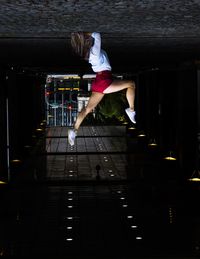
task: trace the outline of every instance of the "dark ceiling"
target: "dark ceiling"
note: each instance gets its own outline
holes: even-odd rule
[[[102,33],[102,40],[103,48],[107,51],[114,70],[133,70],[141,67],[156,66],[163,64],[173,64],[179,62],[199,59],[200,55],[200,0],[131,0],[119,0],[115,1],[103,0],[42,0],[0,0],[0,64],[18,65],[31,68],[46,72],[63,72],[85,70],[90,69],[87,65],[72,54],[70,46],[70,33],[74,31],[98,31]]]

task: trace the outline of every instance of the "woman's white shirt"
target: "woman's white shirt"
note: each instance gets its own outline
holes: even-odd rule
[[[88,61],[91,65],[94,72],[98,72],[106,70],[110,70],[112,69],[106,52],[105,51],[101,49],[101,37],[100,33],[94,32],[90,35],[94,38],[94,43],[90,50],[89,56],[89,60]]]

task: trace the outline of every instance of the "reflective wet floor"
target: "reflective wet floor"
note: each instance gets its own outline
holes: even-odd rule
[[[66,133],[66,128],[55,128],[47,129],[45,135],[45,144],[38,154],[33,157],[34,162],[20,169],[29,169],[27,178],[22,174],[24,181],[17,178],[8,184],[0,186],[1,195],[0,232],[0,256],[18,256],[37,257],[41,255],[50,257],[85,258],[200,258],[200,209],[199,205],[200,189],[197,183],[180,181],[178,177],[171,177],[170,173],[178,169],[175,163],[169,166],[160,162],[159,152],[145,149],[144,140],[138,140],[134,134],[130,133],[126,126],[106,128],[107,132],[104,128],[100,127],[83,127],[72,150],[67,144]],[[168,178],[166,171],[171,170]],[[101,143],[102,150],[98,147]]]

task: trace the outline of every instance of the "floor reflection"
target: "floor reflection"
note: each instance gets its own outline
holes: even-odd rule
[[[103,126],[87,127],[86,126],[80,128],[76,142],[73,147],[68,144],[67,139],[67,127],[55,127],[47,128],[46,148],[47,156],[47,180],[96,180],[97,178],[103,180],[121,180],[127,178],[127,162],[126,155],[127,149],[126,130],[126,126]],[[99,170],[96,169],[98,165]]]
[[[174,258],[192,256],[200,256],[199,250],[200,240],[200,215],[195,203],[190,203],[193,194],[189,186],[170,186],[166,185],[154,186],[144,183],[138,182],[134,184],[80,185],[56,186],[43,185],[15,186],[8,186],[1,190],[2,197],[1,214],[1,220],[0,247],[2,255],[17,255],[21,256],[38,255],[59,256],[64,255],[80,257],[85,256],[92,256],[104,258],[108,256],[112,258],[125,258],[131,256],[154,256],[158,258]]]
[[[73,150],[67,145],[66,128],[55,128],[47,129],[46,134],[41,140],[36,152],[27,162],[26,166],[16,168],[11,172],[12,180],[9,184],[0,185],[1,205],[0,222],[1,226],[0,237],[0,256],[36,256],[40,255],[73,258],[200,258],[200,210],[199,206],[200,190],[198,183],[187,182],[181,181],[177,161],[166,161],[161,159],[158,147],[149,148],[145,138],[138,138],[134,130],[129,131],[126,126],[106,127],[83,127]],[[101,143],[102,150],[98,147]]]

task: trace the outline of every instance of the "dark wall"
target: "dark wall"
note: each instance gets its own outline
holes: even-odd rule
[[[137,118],[138,116],[138,127],[148,132],[148,136],[149,138],[153,138],[158,137],[159,117],[159,90],[160,88],[158,78],[159,74],[159,70],[146,70],[148,71],[139,72],[138,76],[136,92]]]
[[[36,134],[36,129],[45,118],[44,103],[44,78],[42,78],[37,75],[27,73],[21,71],[17,71],[13,68],[7,68],[1,70],[1,85],[0,89],[1,93],[0,97],[1,115],[1,130],[0,128],[1,134],[0,146],[1,144],[0,159],[1,159],[0,164],[2,168],[1,175],[6,176],[8,171],[7,164],[7,159],[6,144],[7,131],[6,124],[7,126],[6,111],[6,98],[8,101],[8,110],[9,138],[9,155],[10,167],[12,167],[12,159],[19,159],[23,162],[24,157],[27,155],[27,146],[32,146],[34,141],[34,134]]]
[[[178,152],[180,163],[181,168],[186,178],[190,177],[195,168],[197,156],[196,157],[197,145],[198,120],[198,103],[197,94],[198,86],[197,73],[197,69],[198,68],[194,67],[190,69],[181,69],[178,74],[178,81],[179,85],[178,92],[178,119],[177,138]]]
[[[138,77],[137,96],[137,118],[139,130],[144,130],[147,136],[147,141],[153,138],[158,142],[159,154],[162,164],[163,162],[162,158],[171,152],[177,159],[176,163],[174,163],[174,171],[170,168],[166,167],[165,175],[176,174],[176,170],[181,172],[180,178],[188,178],[192,173],[195,167],[197,140],[197,127],[198,123],[197,108],[197,67],[192,64],[183,67],[180,65],[173,69],[169,68],[154,69],[140,72]]]
[[[0,68],[0,176],[2,180],[6,179],[7,177],[7,134],[7,129],[6,110],[6,100],[7,96],[6,81],[6,74],[4,70]]]
[[[28,75],[21,73],[17,73],[14,71],[8,71],[8,87],[9,109],[9,122],[10,134],[11,158],[15,158],[19,157],[25,145],[30,145],[32,140],[32,135],[34,134],[34,130],[37,128],[44,117],[44,109],[42,100],[44,88],[42,87],[42,83],[39,78],[33,75]]]

